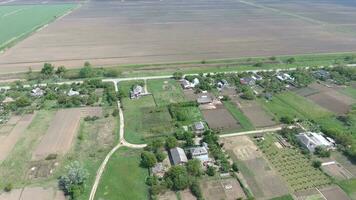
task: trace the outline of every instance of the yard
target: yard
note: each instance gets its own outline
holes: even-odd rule
[[[171,133],[173,132],[172,120],[167,108],[165,107],[156,107],[153,97],[150,95],[148,96],[143,96],[138,99],[134,99],[124,98],[122,102],[124,115],[125,119],[125,138],[128,142],[137,143],[144,143],[147,138],[153,137]]]
[[[152,93],[153,96],[158,107],[159,106],[164,106],[168,105],[172,103],[177,103],[181,102],[186,101],[183,91],[180,85],[176,80],[170,79],[159,79],[155,80],[148,80],[147,82],[148,92]]]
[[[253,130],[254,128],[254,127],[250,120],[245,116],[243,112],[242,113],[238,107],[232,102],[228,101],[226,101],[225,103],[224,101],[224,106],[232,115],[240,124],[242,126],[242,130],[240,131],[244,131]]]
[[[313,167],[311,161],[302,154],[300,152],[298,149],[290,148],[281,148],[277,147],[276,143],[278,140],[274,134],[268,134],[263,141],[257,142],[258,146],[272,165],[277,172],[284,177],[290,188],[294,191],[298,191],[310,189],[316,187],[326,186],[331,183],[331,180],[320,170]]]
[[[179,124],[184,125],[190,125],[196,122],[203,120],[202,114],[200,110],[197,106],[193,105],[173,105],[169,107],[170,111],[170,112],[174,120],[176,120]]]
[[[0,40],[0,50],[7,47],[24,38],[36,30],[52,21],[61,16],[70,10],[75,8],[76,4],[59,4],[55,5],[18,5],[4,6],[0,6],[0,27],[1,31]]]
[[[140,167],[140,150],[134,150],[123,147],[118,150],[111,158],[103,175],[97,191],[95,199],[102,200],[122,199],[139,200],[148,199],[148,189],[145,183],[145,180],[148,175],[147,170]]]

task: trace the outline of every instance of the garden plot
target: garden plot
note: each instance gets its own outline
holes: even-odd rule
[[[8,193],[4,193],[0,194],[0,200],[50,200],[64,200],[66,199],[62,191],[56,191],[55,189],[51,188],[31,187],[26,187],[22,189],[15,189]]]
[[[354,162],[347,157],[343,154],[340,152],[335,151],[331,153],[331,159],[335,160],[339,163],[348,171],[353,174],[354,177],[356,177],[356,166],[355,162]]]
[[[279,141],[274,134],[269,134],[265,136],[263,141],[258,142],[259,147],[276,171],[281,175],[288,184],[293,191],[298,191],[305,190],[317,187],[321,187],[329,185],[331,181],[322,171],[313,167],[311,161],[302,154],[300,153],[299,149],[289,148],[285,148],[279,149],[274,143]]]
[[[243,112],[245,116],[247,116],[254,126],[258,128],[273,126],[277,124],[273,119],[273,117],[267,113],[266,112],[256,101],[241,101],[237,102]]]
[[[297,198],[299,200],[325,200],[325,199],[322,195],[316,188],[312,188],[312,189],[305,190],[297,192],[294,193],[294,194]]]
[[[236,136],[238,137],[223,138],[220,142],[224,143],[224,147],[230,155],[237,163],[241,172],[246,180],[248,185],[251,189],[256,199],[268,199],[285,195],[289,193],[289,191],[286,185],[279,175],[272,169],[262,155],[262,154],[257,147],[249,137],[245,136]]]
[[[351,200],[347,195],[340,187],[336,186],[332,186],[328,187],[320,189],[319,190],[322,194],[327,200]]]
[[[168,79],[158,79],[156,80],[148,80],[147,83],[148,90],[153,96],[157,105],[160,106],[164,105],[168,105],[172,103],[176,103],[185,101],[185,98],[181,87],[177,81],[176,80]]]
[[[348,179],[350,179],[354,177],[353,174],[346,169],[340,164],[336,162],[334,162],[324,165],[323,163],[322,168],[324,172],[325,172],[329,175],[339,180]]]
[[[234,178],[227,178],[229,179],[214,180],[210,180],[204,181],[201,183],[201,187],[203,191],[203,195],[204,199],[209,200],[218,200],[222,199],[227,200],[233,200],[238,199],[240,198],[245,199],[246,197],[238,181]]]
[[[231,115],[227,109],[223,108],[218,108],[220,109],[206,110],[202,110],[202,113],[206,122],[207,122],[210,128],[216,131],[222,132],[222,133],[234,131],[241,129],[241,126],[239,122],[235,120],[233,116]]]
[[[177,200],[177,195],[172,191],[167,191],[163,194],[159,194],[158,196],[158,200]]]
[[[86,116],[100,115],[101,113],[100,109],[93,107],[94,108],[89,107],[87,108],[82,108],[64,109],[57,111],[48,128],[46,133],[37,147],[34,151],[32,155],[32,160],[42,160],[51,154],[56,155],[63,155],[68,152],[71,147],[74,138],[79,127],[80,118]]]
[[[317,104],[337,114],[343,114],[347,113],[350,109],[352,104],[356,102],[350,97],[340,93],[336,89],[331,86],[327,86],[316,83],[315,83],[307,87],[311,90],[318,91],[318,92],[309,93],[305,93],[303,96],[311,100]],[[304,93],[302,92],[298,92],[302,94]]]
[[[0,163],[4,160],[14,147],[19,139],[22,137],[22,134],[27,128],[31,123],[35,115],[36,114],[29,114],[25,115],[20,118],[16,117],[11,119],[7,124],[11,124],[16,121],[16,124],[9,133],[5,136],[1,137],[0,144]]]
[[[197,200],[197,198],[191,193],[189,189],[187,189],[185,190],[180,192],[181,200]]]

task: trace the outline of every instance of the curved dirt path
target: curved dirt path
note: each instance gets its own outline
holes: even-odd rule
[[[117,101],[117,105],[119,112],[120,123],[119,134],[119,142],[106,156],[104,160],[100,166],[96,174],[96,176],[90,195],[89,200],[94,200],[97,189],[100,182],[101,177],[109,160],[114,153],[122,146],[125,146],[131,148],[143,148],[147,145],[145,144],[132,144],[126,141],[124,137],[124,117],[120,101]],[[115,91],[118,92],[117,82],[115,81],[111,81],[114,83],[115,87]]]

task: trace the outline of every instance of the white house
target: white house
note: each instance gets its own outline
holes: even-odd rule
[[[143,87],[141,85],[137,85],[135,86],[134,86],[132,90],[130,92],[130,98],[132,99],[136,99],[140,97],[143,92]]]
[[[31,90],[31,96],[38,97],[40,97],[44,95],[44,91],[42,89],[38,87],[37,87]]]
[[[78,91],[75,91],[71,88],[69,92],[66,94],[69,96],[76,96],[80,94]]]
[[[201,161],[203,163],[211,160],[209,159],[208,155],[208,151],[206,147],[202,146],[203,147],[194,147],[190,149],[190,153],[193,159],[197,159]]]
[[[328,149],[330,149],[334,147],[334,143],[331,142],[327,139],[320,133],[310,132],[308,132],[298,133],[297,137],[304,147],[306,147],[310,152],[314,152],[316,147],[324,147]]]
[[[276,74],[277,79],[279,79],[281,81],[292,81],[295,79],[289,75],[289,74],[281,72],[280,72]]]

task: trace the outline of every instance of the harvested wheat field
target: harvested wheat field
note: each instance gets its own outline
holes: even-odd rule
[[[32,160],[40,160],[45,159],[48,155],[52,154],[56,154],[63,155],[70,150],[73,140],[74,139],[80,124],[80,119],[83,117],[96,115],[100,116],[102,114],[101,108],[91,107],[81,108],[64,109],[57,111],[57,112],[52,120],[50,125],[46,133],[32,155]]]
[[[226,0],[194,1],[188,0],[156,1],[152,0],[138,1],[91,0],[86,2],[79,8],[34,34],[0,55],[0,72],[27,71],[30,65],[33,69],[40,69],[44,62],[48,62],[69,67],[80,67],[86,60],[97,66],[139,63],[173,62],[177,61],[262,56],[287,55],[313,53],[348,52],[356,50],[356,15],[356,6],[353,0],[332,0],[320,1],[300,0],[278,1],[244,0],[238,1]]]
[[[23,136],[23,133],[31,123],[35,115],[36,114],[28,114],[21,117],[16,116],[11,118],[8,122],[6,127],[5,128],[8,131],[9,131],[8,134],[2,133],[0,143],[0,163],[4,160],[5,160],[7,156],[11,151],[14,147],[19,139]],[[8,130],[8,125],[9,127],[12,123],[16,123],[12,129]],[[4,128],[4,127],[3,127],[0,129]]]

